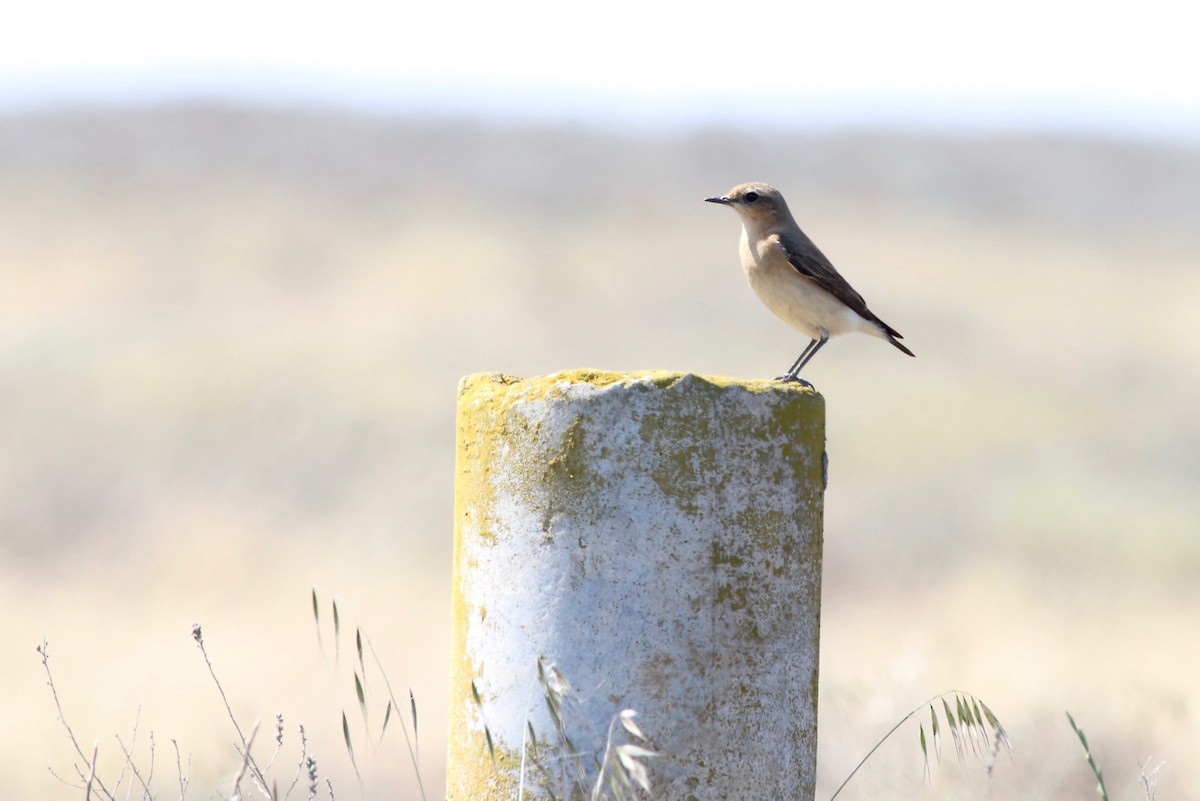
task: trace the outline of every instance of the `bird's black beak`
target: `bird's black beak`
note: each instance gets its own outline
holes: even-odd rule
[[[731,205],[732,201],[726,197],[711,197],[705,198],[705,202],[714,203],[724,205]]]

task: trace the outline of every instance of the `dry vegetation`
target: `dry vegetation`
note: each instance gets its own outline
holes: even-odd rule
[[[450,121],[191,106],[148,109],[70,109],[0,119],[0,437],[1,754],[0,797],[80,798],[48,774],[71,763],[34,647],[50,638],[58,688],[80,740],[119,762],[116,734],[138,725],[193,754],[190,798],[225,792],[239,765],[227,719],[189,640],[192,623],[201,622],[238,719],[304,722],[312,751],[348,799],[358,791],[341,742],[340,711],[355,704],[343,674],[317,643],[306,606],[310,585],[336,593],[370,631],[393,683],[413,688],[422,711],[425,786],[440,787],[446,698],[453,417],[457,378],[484,369],[531,375],[572,367],[675,369],[746,376],[776,375],[804,345],[758,306],[736,267],[736,223],[700,199],[752,178],[780,185],[811,235],[919,355],[912,361],[868,338],[830,344],[807,373],[828,400],[831,467],[823,628],[819,797],[826,797],[885,730],[921,699],[954,687],[983,696],[1004,720],[1015,749],[993,775],[990,799],[1091,798],[1093,780],[1061,711],[1068,707],[1086,731],[1113,798],[1140,797],[1138,761],[1163,761],[1162,797],[1200,799],[1200,638],[1200,369],[1195,313],[1200,294],[1200,149],[1192,146],[1043,137],[800,131],[765,139],[725,130],[624,138],[596,132]],[[979,798],[986,780],[978,765],[944,763],[925,792],[915,733],[884,748],[839,798]],[[395,741],[359,752],[368,798],[413,785],[405,751]]]

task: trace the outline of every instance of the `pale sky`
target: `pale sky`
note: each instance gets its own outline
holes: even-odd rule
[[[211,94],[289,102],[308,99],[395,109],[417,108],[650,123],[795,121],[1027,123],[1110,128],[1200,136],[1200,7],[1192,0],[1144,0],[1135,4],[1022,0],[985,4],[960,0],[813,3],[794,0],[693,0],[687,3],[619,0],[587,5],[567,0],[498,0],[469,3],[349,0],[326,4],[273,0],[136,0],[28,2],[6,9],[0,29],[0,109],[67,99],[126,100]]]

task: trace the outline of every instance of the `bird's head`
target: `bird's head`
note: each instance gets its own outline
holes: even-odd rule
[[[706,202],[729,206],[737,212],[744,222],[753,223],[762,228],[770,227],[782,218],[790,216],[787,206],[779,190],[765,183],[752,182],[735,186],[723,196],[705,198]]]

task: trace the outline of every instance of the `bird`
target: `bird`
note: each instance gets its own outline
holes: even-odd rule
[[[909,356],[916,355],[900,341],[902,335],[870,311],[861,295],[855,291],[798,225],[779,190],[769,184],[752,182],[737,185],[721,196],[705,198],[706,202],[728,206],[737,213],[742,223],[740,246],[741,263],[749,284],[764,305],[779,319],[809,337],[811,341],[788,370],[774,380],[811,387],[811,383],[799,377],[800,372],[831,337],[858,332],[884,339]]]

